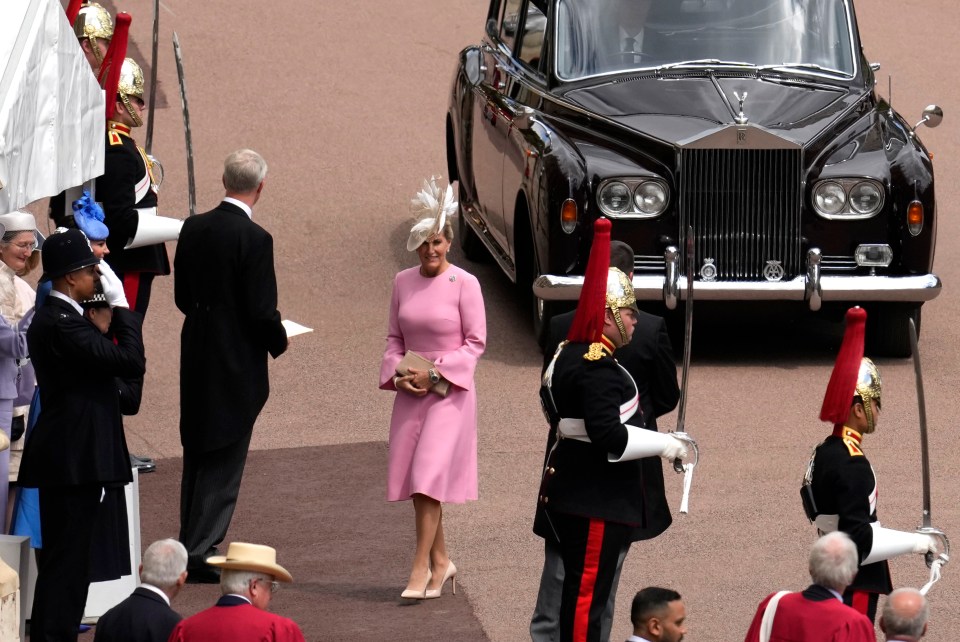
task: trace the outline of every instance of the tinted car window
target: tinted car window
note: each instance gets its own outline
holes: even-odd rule
[[[522,29],[521,44],[519,51],[519,57],[522,62],[535,69],[539,67],[547,20],[546,15],[531,1],[527,8],[526,18]]]
[[[557,75],[562,79],[571,80],[593,75],[700,60],[716,60],[758,67],[783,65],[829,76],[852,77],[856,71],[847,0],[560,0],[558,7],[556,61]]]

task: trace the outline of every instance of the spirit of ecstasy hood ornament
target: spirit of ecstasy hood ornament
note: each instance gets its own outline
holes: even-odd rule
[[[742,97],[738,92],[734,92],[734,97],[738,100],[739,104],[739,114],[735,118],[735,122],[739,125],[743,125],[747,124],[748,119],[745,115],[743,111],[743,105],[748,95],[748,92],[744,91]]]

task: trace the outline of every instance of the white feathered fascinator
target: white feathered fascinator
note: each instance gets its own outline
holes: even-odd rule
[[[449,183],[443,191],[437,186],[436,181],[438,177],[434,176],[429,179],[424,179],[422,188],[411,202],[415,222],[411,229],[407,244],[408,251],[414,251],[429,238],[442,232],[448,217],[452,217],[457,213],[458,204],[454,197],[452,187]]]

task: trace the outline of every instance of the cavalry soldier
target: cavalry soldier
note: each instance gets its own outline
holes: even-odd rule
[[[107,96],[115,96],[115,103],[108,110],[104,174],[96,180],[96,199],[103,204],[106,224],[110,232],[107,242],[110,252],[107,261],[123,282],[126,295],[132,309],[145,314],[148,306],[152,281],[155,275],[170,274],[170,264],[163,241],[177,240],[182,220],[157,216],[157,193],[163,170],[133,139],[131,129],[142,125],[145,108],[143,72],[132,58],[124,58],[115,91],[106,87]]]
[[[610,222],[598,219],[579,304],[568,336],[544,374],[541,396],[551,424],[557,426],[558,438],[546,457],[533,532],[558,546],[565,570],[560,605],[560,634],[563,641],[601,640],[602,617],[623,560],[621,554],[645,524],[641,457],[660,456],[671,460],[687,458],[687,444],[675,436],[643,429],[643,416],[635,417],[636,426],[625,424],[639,411],[638,389],[631,376],[612,356],[615,349],[629,342],[636,322],[636,299],[628,277],[615,268],[608,271]]]
[[[892,585],[887,559],[906,554],[937,553],[937,537],[927,533],[899,531],[882,527],[877,518],[877,481],[862,446],[863,435],[875,432],[881,410],[881,381],[877,366],[869,359],[863,357],[864,328],[867,312],[856,306],[847,312],[845,336],[825,396],[820,418],[833,424],[833,432],[815,449],[805,476],[801,494],[806,512],[821,534],[839,530],[848,534],[857,546],[860,564],[858,573],[843,595],[844,602],[874,621],[879,595],[891,593]]]

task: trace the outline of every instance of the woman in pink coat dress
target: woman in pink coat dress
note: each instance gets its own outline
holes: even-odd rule
[[[397,391],[390,424],[387,501],[413,500],[416,526],[416,551],[404,598],[423,599],[440,597],[443,584],[450,578],[455,592],[457,570],[445,548],[441,502],[461,503],[477,499],[477,415],[474,370],[485,348],[486,336],[485,310],[478,280],[472,275],[448,262],[447,255],[453,236],[450,218],[457,208],[450,186],[442,193],[431,178],[413,201],[419,212],[408,242],[408,250],[417,252],[421,265],[397,273],[394,283],[386,348],[381,365],[380,389]],[[407,374],[398,374],[397,367],[407,351],[413,351],[434,363],[433,368],[409,370]],[[445,398],[429,390],[437,380],[449,382],[449,392]]]

